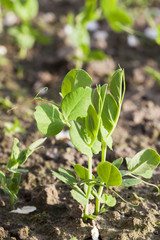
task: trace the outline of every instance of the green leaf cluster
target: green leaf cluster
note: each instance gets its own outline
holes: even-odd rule
[[[1,4],[7,9],[11,11],[12,11],[24,21],[27,21],[33,18],[37,15],[39,7],[38,2],[37,0],[14,0],[16,1],[10,0],[1,0]]]
[[[7,163],[6,170],[11,173],[11,177],[10,178],[6,177],[4,173],[1,170],[0,173],[0,186],[2,190],[10,196],[10,201],[13,206],[16,203],[17,199],[17,195],[19,191],[19,189],[21,178],[21,174],[26,172],[29,170],[19,168],[19,166],[20,166],[25,163],[29,156],[35,151],[40,148],[40,145],[44,142],[46,138],[42,138],[38,140],[33,143],[27,148],[20,151],[20,144],[18,139],[16,138],[14,138],[10,157]]]
[[[111,78],[109,87],[110,93],[107,93],[107,84],[100,86],[93,90],[91,87],[92,79],[84,70],[72,69],[65,77],[62,83],[61,92],[62,100],[60,105],[50,102],[50,104],[42,103],[41,105],[37,106],[34,115],[37,122],[38,129],[44,134],[48,136],[54,136],[59,133],[63,129],[65,125],[69,127],[69,132],[72,143],[81,153],[85,154],[89,157],[92,157],[93,153],[100,153],[102,142],[105,142],[109,148],[112,148],[112,144],[111,133],[113,132],[118,120],[123,99],[125,88],[124,74],[122,69],[118,69]]]

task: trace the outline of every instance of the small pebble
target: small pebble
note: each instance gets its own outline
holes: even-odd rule
[[[2,200],[0,200],[0,207],[4,207],[5,206],[5,202]]]

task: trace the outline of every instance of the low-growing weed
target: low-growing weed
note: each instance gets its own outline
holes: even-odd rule
[[[45,140],[45,138],[42,138],[38,140],[33,143],[27,148],[20,151],[20,144],[18,139],[14,137],[12,149],[11,153],[10,158],[7,163],[6,169],[11,175],[12,176],[8,177],[1,170],[0,173],[0,187],[5,193],[9,194],[10,198],[10,202],[12,206],[17,202],[17,195],[19,191],[20,184],[21,178],[21,174],[24,173],[28,172],[28,170],[20,168],[19,167],[26,162],[26,161],[31,154],[38,149],[42,147],[40,146]]]
[[[146,149],[139,152],[132,158],[126,158],[127,170],[119,170],[124,158],[119,158],[112,162],[106,161],[106,152],[107,148],[112,149],[112,134],[117,124],[119,117],[125,92],[125,80],[124,71],[120,67],[111,77],[109,85],[105,84],[102,86],[98,85],[94,90],[90,87],[92,83],[91,77],[83,70],[73,69],[66,75],[62,83],[61,92],[62,101],[60,105],[50,101],[43,103],[36,107],[35,116],[39,130],[44,134],[48,136],[54,136],[63,130],[64,126],[68,126],[70,138],[73,145],[83,154],[88,155],[88,169],[78,164],[73,164],[74,172],[61,167],[57,170],[60,172],[52,171],[53,175],[73,188],[71,191],[72,197],[84,206],[83,220],[86,222],[88,218],[94,218],[99,214],[106,210],[106,207],[113,207],[116,203],[116,199],[113,195],[117,196],[126,202],[114,189],[115,186],[121,186],[126,187],[138,184],[143,183],[156,187],[159,193],[159,188],[153,184],[145,182],[145,179],[151,178],[153,171],[158,165],[160,161],[160,157],[156,151],[151,149]],[[97,167],[97,175],[93,175],[92,170],[93,158],[93,154],[98,154],[101,150],[101,161]],[[89,201],[95,200],[95,210],[94,214],[89,214]],[[107,193],[103,193],[104,188],[108,190]],[[43,99],[36,97],[35,99],[43,101]]]

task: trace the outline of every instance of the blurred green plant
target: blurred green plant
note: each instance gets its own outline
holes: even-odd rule
[[[10,109],[13,105],[9,98],[7,97],[4,98],[0,97],[0,109]]]
[[[5,122],[4,124],[4,128],[3,130],[5,135],[7,136],[11,136],[16,133],[25,133],[26,131],[20,124],[18,119],[16,117],[14,120],[14,123],[9,122]]]
[[[20,150],[20,143],[18,139],[16,138],[14,138],[10,157],[7,163],[7,164],[6,168],[7,172],[11,173],[11,175],[10,177],[1,171],[0,172],[0,187],[5,193],[9,194],[10,198],[10,202],[13,207],[16,202],[17,202],[17,195],[19,191],[20,184],[21,178],[22,173],[24,173],[28,172],[28,170],[19,168],[22,164],[24,164],[30,155],[35,151],[42,147],[43,146],[39,146],[45,141],[46,138],[42,138],[38,140],[33,143],[27,148],[26,148],[21,151]]]
[[[37,41],[43,44],[47,44],[50,43],[50,39],[44,36],[36,29],[32,27],[31,21],[38,13],[39,6],[37,0],[1,0],[1,2],[4,8],[10,11],[13,11],[21,20],[21,24],[18,26],[14,26],[9,28],[8,33],[12,36],[14,37],[15,42],[19,47],[19,57],[21,58],[25,58],[29,49],[33,48],[34,45],[36,41]]]
[[[71,43],[76,49],[76,51],[74,59],[76,62],[76,68],[81,68],[83,64],[84,63],[88,63],[91,59],[98,60],[102,60],[106,58],[107,57],[104,52],[103,52],[99,50],[91,50],[90,43],[90,36],[88,31],[87,26],[90,21],[97,21],[105,18],[109,24],[112,29],[117,32],[119,32],[123,31],[123,26],[128,26],[132,24],[132,21],[127,12],[122,9],[118,4],[118,0],[101,0],[99,5],[97,0],[87,0],[85,3],[83,10],[76,16],[72,14],[68,14],[68,18],[69,34],[68,32],[69,39]]]
[[[160,72],[148,66],[146,66],[145,69],[146,72],[151,76],[160,84]]]

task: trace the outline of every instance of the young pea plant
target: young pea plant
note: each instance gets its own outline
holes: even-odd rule
[[[4,8],[10,11],[12,11],[20,18],[21,22],[22,23],[18,26],[10,27],[8,31],[9,34],[14,37],[14,39],[20,50],[19,51],[19,57],[23,59],[27,56],[27,53],[29,49],[33,48],[34,45],[36,41],[40,42],[41,43],[47,44],[51,41],[49,39],[43,36],[42,35],[37,29],[33,28],[32,23],[31,25],[31,20],[37,15],[39,6],[37,0],[18,0],[14,1],[10,0],[1,0],[1,2]]]
[[[69,38],[69,40],[73,47],[75,47],[75,55],[72,60],[75,60],[75,64],[76,68],[82,68],[83,64],[88,62],[92,60],[102,60],[106,58],[107,57],[103,51],[97,50],[91,50],[90,41],[90,35],[87,28],[87,24],[91,21],[100,19],[100,9],[97,8],[97,0],[87,0],[82,11],[74,17],[74,15],[69,13],[68,18],[68,22],[66,30],[67,33]],[[68,29],[70,30],[68,32],[67,29]]]
[[[131,159],[126,158],[127,170],[119,170],[119,169],[123,161],[122,157],[112,162],[106,161],[106,154],[107,148],[112,149],[112,134],[117,124],[119,117],[125,92],[125,82],[124,71],[120,67],[113,75],[110,80],[109,87],[106,83],[102,86],[98,85],[94,90],[90,87],[92,83],[91,77],[83,70],[73,69],[66,75],[62,83],[61,92],[62,101],[60,105],[53,102],[44,100],[38,96],[34,99],[44,101],[47,103],[43,103],[36,107],[35,116],[39,130],[44,134],[48,136],[54,136],[60,132],[61,132],[64,127],[68,125],[71,142],[81,153],[87,155],[88,159],[88,169],[78,164],[73,165],[74,169],[74,172],[61,167],[59,168],[59,172],[52,171],[53,175],[65,183],[73,187],[72,188],[71,193],[74,199],[84,206],[83,220],[86,222],[88,218],[94,218],[99,214],[106,210],[105,206],[113,207],[116,203],[116,198],[111,195],[115,194],[125,201],[113,188],[113,187],[117,186],[129,187],[146,181],[140,178],[150,178],[155,167],[157,167],[160,161],[160,157],[156,151],[151,149],[142,150]],[[101,150],[101,161],[97,167],[97,176],[92,175],[93,154],[98,154]],[[89,214],[89,205],[90,199],[92,202],[95,198],[95,211],[93,214]],[[107,193],[103,193],[104,188],[108,190]],[[146,183],[153,186],[155,186],[150,183]]]
[[[96,21],[106,19],[113,31],[118,32],[126,31],[126,28],[132,24],[132,19],[122,7],[118,4],[118,0],[100,0],[99,2],[96,0],[87,0],[81,12],[74,17],[73,13],[68,15],[68,24],[66,29],[66,33],[68,30],[68,35],[70,42],[75,48],[75,55],[73,59],[75,60],[75,64],[76,68],[82,68],[83,64],[88,62],[92,60],[102,60],[107,57],[103,51],[97,50],[91,50],[90,41],[90,35],[88,31],[88,24],[92,21]]]
[[[19,168],[19,166],[20,166],[25,163],[28,158],[32,153],[42,147],[40,145],[44,142],[46,138],[42,138],[38,140],[33,143],[27,148],[20,151],[20,147],[19,140],[16,138],[14,138],[10,158],[7,163],[6,170],[11,173],[11,175],[9,179],[1,170],[0,173],[0,187],[5,193],[9,194],[10,198],[10,202],[13,207],[17,201],[18,200],[17,195],[19,191],[20,184],[21,178],[21,174],[24,173],[28,172],[28,170]]]

